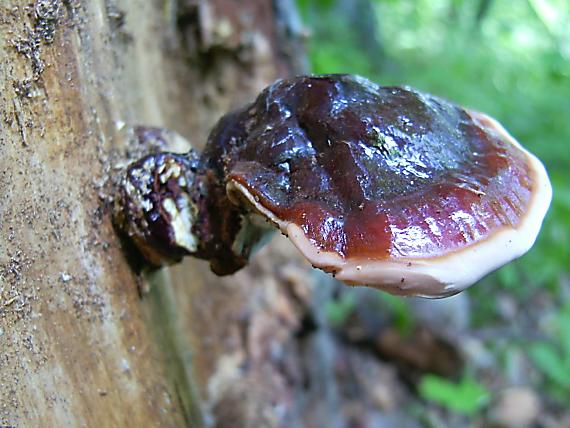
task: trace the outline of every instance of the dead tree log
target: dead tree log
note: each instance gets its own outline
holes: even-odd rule
[[[278,395],[287,388],[284,375],[278,375],[270,351],[288,341],[300,323],[298,296],[287,295],[280,283],[292,284],[308,270],[293,257],[285,262],[278,242],[264,253],[251,268],[235,276],[221,279],[210,273],[206,262],[192,261],[147,275],[137,274],[113,228],[109,209],[113,190],[111,177],[124,151],[120,128],[130,124],[164,126],[179,132],[200,148],[212,124],[225,112],[252,99],[259,90],[278,77],[290,75],[303,66],[290,1],[172,0],[40,0],[32,1],[2,0],[0,4],[0,232],[0,426],[204,426],[277,426],[279,417],[273,406],[288,404]],[[148,294],[138,293],[147,281],[153,283]],[[276,277],[273,269],[277,262],[283,266]],[[275,253],[276,261],[267,261],[270,252]],[[244,372],[246,364],[256,369]]]

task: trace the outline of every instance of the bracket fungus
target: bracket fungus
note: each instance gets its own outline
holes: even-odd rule
[[[302,76],[278,81],[264,90],[252,104],[223,117],[214,128],[201,155],[193,151],[186,155],[155,153],[131,164],[126,170],[116,200],[116,222],[131,237],[148,261],[155,265],[180,259],[185,253],[209,260],[213,271],[219,275],[230,274],[240,269],[275,226],[292,241],[310,263],[349,284],[374,286],[394,294],[442,297],[457,293],[495,269],[528,251],[535,241],[548,208],[552,192],[547,174],[541,162],[517,143],[498,122],[488,116],[407,87],[382,87],[360,77],[345,75]]]

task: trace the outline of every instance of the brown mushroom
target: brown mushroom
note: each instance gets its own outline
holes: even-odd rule
[[[526,252],[534,243],[551,200],[551,188],[545,169],[538,159],[521,147],[498,122],[485,115],[410,88],[381,87],[363,78],[346,75],[305,76],[279,81],[264,90],[253,104],[224,117],[212,132],[202,155],[199,176],[206,189],[207,205],[196,218],[208,225],[208,234],[202,233],[202,257],[209,259],[218,273],[230,273],[243,266],[261,232],[259,217],[267,219],[282,231],[314,266],[331,273],[346,283],[373,286],[395,294],[441,297],[457,293],[493,270]],[[194,224],[194,229],[199,235],[202,226]]]

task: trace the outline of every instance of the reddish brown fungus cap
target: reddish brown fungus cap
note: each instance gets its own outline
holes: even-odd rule
[[[230,199],[245,201],[250,208],[266,217],[280,228],[314,266],[332,273],[343,282],[373,286],[397,294],[439,297],[453,294],[467,287],[489,272],[526,252],[534,242],[551,199],[551,187],[544,168],[538,159],[524,149],[493,118],[410,88],[381,87],[363,78],[342,75],[303,77],[280,81],[266,89],[252,105],[225,118],[213,133],[205,153],[214,169],[224,170]]]

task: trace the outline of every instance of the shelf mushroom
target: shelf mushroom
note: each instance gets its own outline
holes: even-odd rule
[[[230,274],[245,265],[250,255],[267,234],[267,223],[280,229],[312,264],[349,284],[374,286],[394,294],[440,297],[456,294],[488,273],[528,251],[534,243],[551,200],[551,188],[546,171],[539,160],[519,145],[495,119],[407,87],[381,87],[361,77],[346,75],[304,76],[278,81],[264,90],[253,104],[223,117],[212,132],[187,187],[183,189],[186,212],[193,213],[191,221],[176,220],[178,229],[184,225],[186,241],[195,243],[195,248],[184,252],[209,260],[215,273]],[[122,213],[122,229],[142,243],[141,232],[129,227],[124,207],[133,202],[122,190],[117,212]],[[174,218],[171,211],[162,209],[163,219]]]

